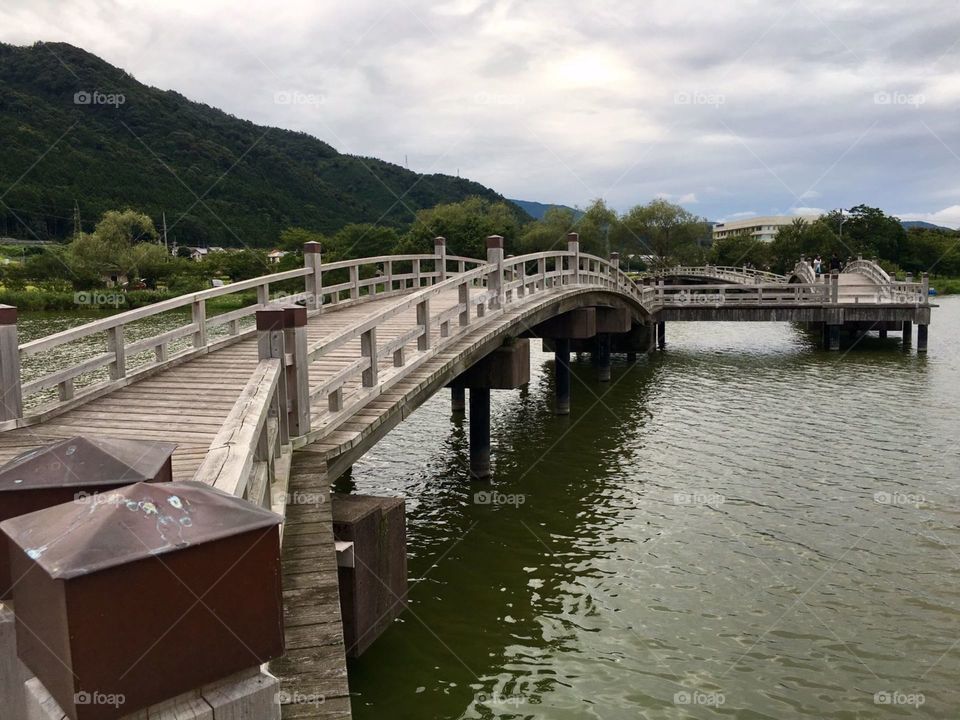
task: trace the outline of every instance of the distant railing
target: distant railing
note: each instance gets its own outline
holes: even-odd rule
[[[728,279],[732,282],[741,283],[755,283],[759,282],[782,283],[787,282],[787,277],[779,274],[747,267],[705,265],[707,266],[676,266],[655,271],[638,274],[642,277],[658,278],[671,276],[680,277],[707,277],[721,279]]]

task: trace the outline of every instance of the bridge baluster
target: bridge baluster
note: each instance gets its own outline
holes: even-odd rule
[[[17,326],[17,308],[9,305],[0,305],[0,384],[2,392],[2,400],[0,400],[0,420],[10,420],[22,417],[22,399],[20,359]]]
[[[470,321],[470,295],[468,283],[464,282],[458,286],[458,302],[462,307],[459,316],[459,325],[462,327],[469,325]]]
[[[447,278],[446,259],[446,251],[445,238],[441,236],[434,237],[434,250],[437,257],[436,265],[438,273],[438,281],[442,281]]]
[[[504,294],[503,284],[504,276],[503,260],[504,256],[504,237],[497,235],[491,235],[486,238],[487,250],[487,263],[496,266],[488,275],[488,290],[491,294],[489,305],[492,310],[502,307]]]
[[[362,383],[364,387],[373,387],[377,385],[378,381],[378,356],[376,334],[376,327],[369,329],[361,335],[361,353],[363,357],[369,358],[369,366],[362,371]]]
[[[570,263],[571,273],[570,283],[576,284],[580,284],[580,254],[579,233],[572,232],[567,234],[567,246],[568,252],[574,253]],[[561,284],[564,284],[563,278],[561,276]]]
[[[321,259],[321,243],[313,241],[304,244],[303,249],[305,267],[313,271],[305,277],[306,307],[310,310],[318,310],[322,308],[322,282]]]
[[[422,352],[428,350],[431,344],[430,323],[430,303],[429,299],[425,299],[416,305],[416,320],[421,329],[422,333],[417,340],[418,350]]]

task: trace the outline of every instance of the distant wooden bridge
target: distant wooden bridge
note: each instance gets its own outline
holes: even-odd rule
[[[199,480],[284,515],[284,584],[287,655],[270,666],[285,687],[284,717],[350,717],[350,712],[329,497],[330,482],[418,406],[514,338],[540,337],[557,353],[557,411],[569,411],[571,350],[595,352],[608,378],[610,352],[624,352],[631,358],[664,346],[667,321],[798,321],[821,329],[825,347],[838,348],[840,332],[897,331],[909,344],[913,324],[918,324],[918,350],[925,350],[930,314],[927,279],[896,281],[871,262],[857,261],[840,274],[815,277],[801,262],[790,277],[727,267],[678,268],[637,283],[620,270],[617,256],[602,258],[580,252],[577,234],[570,234],[566,249],[505,258],[502,237],[488,237],[486,260],[447,255],[444,239],[437,238],[434,254],[385,256],[323,264],[318,243],[305,245],[304,267],[206,290],[112,316],[19,345],[15,308],[0,308],[0,383],[3,387],[0,459],[79,433],[176,442],[174,480]],[[481,477],[489,447],[489,386],[471,386],[471,463]],[[254,292],[257,300],[238,310],[210,315],[206,304],[217,297]],[[287,501],[305,492],[323,499],[307,506]],[[292,699],[325,697],[321,712]],[[293,282],[303,288],[276,298],[275,290]]]

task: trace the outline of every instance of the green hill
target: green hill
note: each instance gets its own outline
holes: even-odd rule
[[[476,195],[498,201],[502,197],[478,183],[445,175],[421,175],[385,161],[342,154],[326,143],[304,133],[259,126],[173,92],[159,90],[136,81],[131,75],[74,46],[58,43],[38,43],[28,48],[0,44],[0,236],[40,239],[65,238],[72,234],[74,202],[78,203],[84,230],[90,230],[103,211],[131,207],[147,213],[160,225],[160,214],[165,211],[171,239],[187,245],[272,245],[281,229],[294,225],[329,233],[351,222],[373,222],[400,227],[412,221],[411,211]]]

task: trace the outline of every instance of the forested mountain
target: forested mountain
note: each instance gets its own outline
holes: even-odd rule
[[[70,237],[76,201],[84,230],[89,230],[105,211],[130,207],[148,213],[160,227],[160,214],[165,211],[172,239],[183,245],[266,245],[274,243],[281,230],[292,225],[330,233],[350,222],[372,222],[404,228],[413,219],[410,211],[475,195],[497,201],[501,196],[476,182],[445,175],[421,175],[385,161],[342,154],[308,134],[259,126],[175,93],[146,86],[124,71],[79,48],[60,43],[38,43],[28,48],[0,44],[0,235],[40,239]]]

